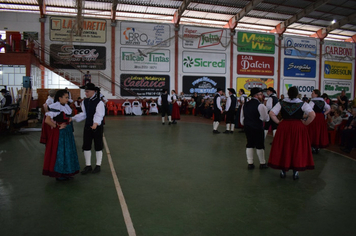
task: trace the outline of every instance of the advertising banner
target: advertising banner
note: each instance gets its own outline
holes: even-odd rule
[[[131,96],[135,97],[136,95],[144,97],[145,96],[158,96],[162,93],[163,89],[170,90],[170,79],[169,75],[149,75],[129,74],[121,74],[120,78],[121,84],[121,96]]]
[[[305,93],[310,99],[312,91],[316,88],[316,80],[292,80],[284,79],[283,82],[283,94],[286,95],[289,88],[293,86],[297,87],[298,90],[300,94],[302,94],[304,97]]]
[[[70,45],[54,44],[50,44],[50,66],[55,68],[64,69],[87,69],[106,70],[106,47],[96,46],[90,46]]]
[[[329,61],[325,61],[324,70],[324,78],[343,79],[347,80],[351,80],[352,78],[352,63],[346,63]]]
[[[237,86],[236,91],[238,91],[240,89],[244,89],[245,93],[245,94],[250,95],[250,92],[251,88],[257,87],[262,89],[266,89],[269,87],[274,87],[274,79],[270,78],[265,79],[263,78],[237,78]]]
[[[284,50],[284,54],[288,56],[312,57],[314,58],[316,57],[317,49],[317,41],[313,39],[306,39],[296,38],[286,37],[284,41],[285,48]]]
[[[224,92],[226,89],[226,78],[224,77],[202,76],[183,76],[183,91],[187,96],[191,96],[195,93],[202,94],[209,93],[207,94],[212,94],[216,93],[217,89],[217,88],[221,88]]]
[[[335,41],[325,41],[324,48],[324,54],[325,58],[330,59],[335,58],[333,59],[351,60],[354,54],[353,51],[353,45],[350,43],[341,42]]]
[[[225,74],[226,72],[226,54],[224,53],[213,53],[215,54],[209,53],[195,52],[187,51],[183,51],[183,60],[182,64],[183,72],[187,72],[204,74],[208,73],[219,74]]]
[[[324,88],[323,92],[327,94],[328,94],[329,98],[334,99],[341,95],[341,91],[344,90],[345,90],[346,96],[350,98],[351,96],[351,90],[352,86],[351,82],[342,82],[330,80],[324,80]]]
[[[131,22],[121,22],[120,27],[120,41],[122,45],[143,46],[153,46],[158,45],[161,47],[166,47],[170,46],[170,25],[166,24],[139,23]]]
[[[83,25],[82,36],[76,35],[76,19],[68,17],[50,17],[50,41],[62,41],[69,42],[67,41],[90,43],[106,43],[106,20],[92,19],[84,18]]]
[[[123,71],[151,71],[170,72],[170,50],[151,50],[146,52],[145,49],[129,48],[121,48],[120,51],[121,60],[120,61],[120,69]]]
[[[227,49],[223,46],[226,46],[227,42],[227,31],[224,29],[202,28],[202,27],[183,26],[183,38],[182,42],[183,44],[183,48],[201,49],[218,50],[225,50]]]
[[[237,62],[237,72],[238,74],[257,75],[262,75],[273,76],[274,74],[274,57],[255,56],[251,55],[238,55]]]
[[[316,61],[314,60],[294,59],[295,58],[285,58],[284,61],[284,76],[293,77],[304,77],[315,78],[316,74]]]
[[[237,50],[240,52],[260,53],[267,54],[274,54],[275,52],[275,35],[271,34],[247,33],[249,32],[238,32]]]

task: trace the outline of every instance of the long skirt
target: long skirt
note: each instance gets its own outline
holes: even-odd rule
[[[320,113],[316,113],[316,116],[314,120],[307,126],[311,143],[311,146],[317,148],[323,148],[328,146],[329,145],[328,132],[327,127],[327,123],[325,119],[324,114]]]
[[[299,120],[283,120],[279,125],[274,138],[269,157],[268,166],[275,169],[280,169],[286,171],[290,169],[299,171],[303,171],[309,169],[314,169],[314,164],[309,136],[307,127]]]
[[[173,104],[172,113],[172,120],[180,120],[180,109],[177,103],[176,102]]]
[[[46,116],[44,116],[42,124],[41,134],[40,139],[40,143],[45,144],[46,144],[49,137],[49,133],[51,132],[51,127],[45,123]]]
[[[78,173],[80,169],[76,147],[74,138],[72,125],[68,124],[65,129],[61,129],[55,128],[51,130],[46,146],[44,162],[43,170],[42,174],[47,176],[59,178],[60,177],[67,177],[72,176]]]

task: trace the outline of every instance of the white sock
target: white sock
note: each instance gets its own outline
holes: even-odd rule
[[[171,120],[171,116],[168,116],[168,117],[169,122],[173,121]]]
[[[220,122],[216,122],[216,131],[218,129],[219,123]]]
[[[264,149],[256,149],[257,154],[260,162],[260,164],[266,164]]]
[[[102,151],[96,151],[96,165],[101,166],[102,160],[102,155],[103,155]]]
[[[162,123],[165,123],[165,117],[162,117]]]
[[[264,130],[265,137],[265,139],[268,133],[268,130]]]
[[[216,130],[217,129],[216,124],[217,122],[214,121],[213,124],[213,130]]]
[[[84,150],[84,154],[86,166],[91,166],[91,150]]]
[[[226,130],[229,131],[230,129],[230,124],[226,124]]]
[[[231,124],[231,129],[229,130],[234,131],[235,127],[235,124]]]
[[[273,137],[275,137],[275,134],[277,130],[273,130]]]
[[[253,164],[253,150],[255,149],[251,148],[246,148],[246,152],[247,160],[248,164]]]

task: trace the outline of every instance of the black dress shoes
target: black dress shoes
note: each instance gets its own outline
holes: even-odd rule
[[[230,132],[229,130],[226,130],[222,133],[227,134],[231,133]]]
[[[293,171],[293,180],[295,180],[299,179],[299,172],[297,171]]]
[[[266,163],[264,164],[260,164],[259,169],[267,169],[268,167]]]
[[[253,164],[248,164],[248,170],[251,170],[255,168],[255,165]]]
[[[221,133],[217,130],[213,130],[213,134],[218,134]]]
[[[282,178],[286,178],[286,172],[282,170],[281,169],[280,176]]]
[[[101,167],[98,165],[96,165],[96,166],[92,172],[93,174],[96,173],[100,172],[101,171]]]
[[[92,167],[90,166],[86,166],[82,172],[81,170],[81,174],[85,175],[86,174],[92,172]]]

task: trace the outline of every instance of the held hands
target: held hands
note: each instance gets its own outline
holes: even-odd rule
[[[97,128],[98,124],[96,123],[94,123],[93,126],[90,127],[94,130]]]
[[[66,126],[66,123],[62,123],[59,125],[58,126],[59,129],[63,129],[66,128],[67,124]]]

